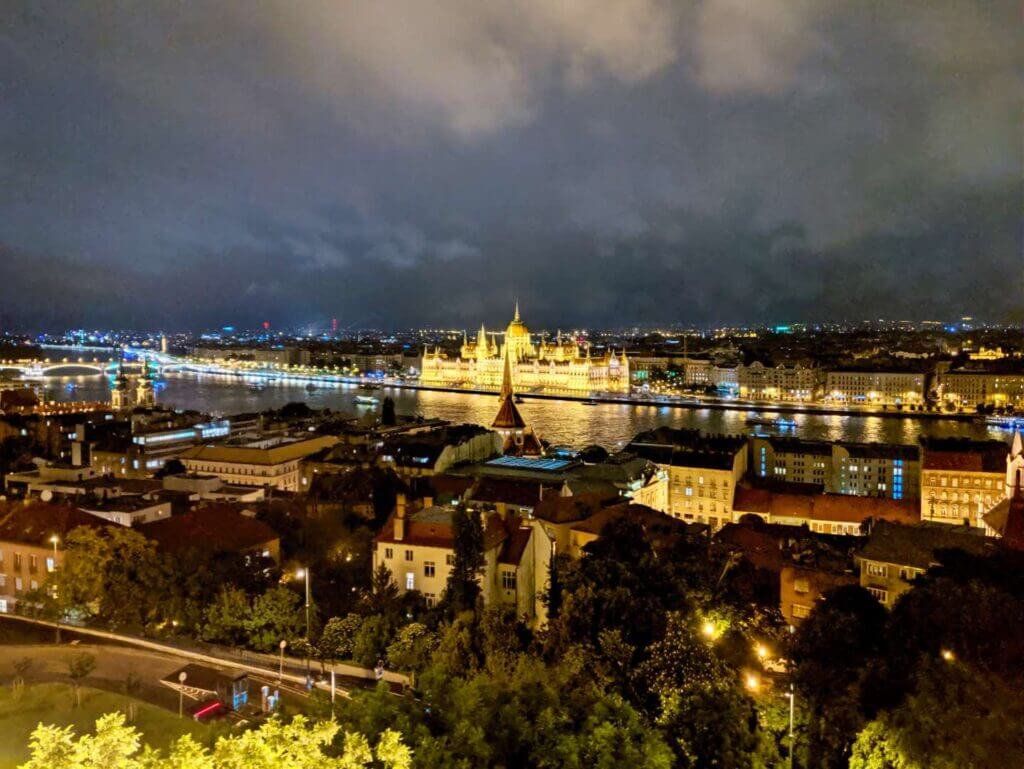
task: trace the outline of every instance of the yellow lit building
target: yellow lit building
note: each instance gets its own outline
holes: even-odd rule
[[[840,370],[827,373],[825,389],[826,400],[840,404],[915,405],[924,403],[925,374],[913,372],[896,372]]]
[[[471,342],[465,336],[458,358],[452,359],[438,350],[424,352],[421,370],[421,383],[440,386],[462,386],[467,385],[497,389],[502,383],[506,354],[510,362],[513,385],[518,389],[539,389],[585,393],[596,392],[629,392],[630,382],[629,362],[623,350],[618,356],[611,351],[593,359],[588,349],[582,352],[574,340],[562,338],[560,333],[554,342],[540,341],[535,345],[528,329],[521,319],[517,304],[514,317],[502,334],[488,332],[482,324],[475,341]],[[503,336],[499,344],[497,336]]]
[[[964,524],[984,528],[984,516],[999,502],[1008,496],[1006,492],[1007,464],[1011,455],[1006,444],[999,441],[972,441],[965,439],[948,438],[922,440],[921,498],[921,520],[952,524]]]

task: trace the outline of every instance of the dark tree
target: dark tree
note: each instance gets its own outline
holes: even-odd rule
[[[483,527],[479,515],[460,506],[453,511],[452,519],[454,534],[454,562],[449,576],[444,599],[447,610],[452,613],[474,610],[481,591],[479,581],[484,566]]]
[[[385,397],[382,405],[381,420],[382,425],[387,426],[393,426],[396,424],[395,403],[391,397]]]
[[[847,585],[829,592],[811,615],[800,627],[794,640],[792,656],[796,666],[794,678],[801,699],[809,709],[809,752],[811,765],[825,769],[846,769],[853,740],[866,721],[862,701],[862,685],[870,666],[877,661],[883,650],[887,612],[868,591],[858,585]]]

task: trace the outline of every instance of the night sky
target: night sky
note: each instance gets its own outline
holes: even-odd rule
[[[181,329],[223,325],[327,323],[336,316],[341,326],[476,325],[508,321],[516,296],[530,325],[783,322],[875,318],[946,319],[968,314],[999,321],[1024,319],[1024,255],[1021,248],[1021,19],[1017,2],[778,0],[430,0],[221,0],[217,2],[8,0],[0,4],[0,324],[27,328],[124,327]]]

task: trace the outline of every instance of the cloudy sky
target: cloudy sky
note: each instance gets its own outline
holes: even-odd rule
[[[123,1],[9,0],[0,4],[0,325],[189,328],[269,320],[277,326],[338,320],[342,326],[470,325],[504,322],[516,297],[536,325],[750,322],[873,318],[1024,318],[1024,254],[1021,247],[1021,24],[1018,3],[977,0],[502,0],[178,0]]]

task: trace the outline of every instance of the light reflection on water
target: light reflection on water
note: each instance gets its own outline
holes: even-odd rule
[[[664,406],[633,406],[625,404],[585,405],[579,402],[526,399],[518,406],[526,420],[548,441],[580,446],[595,442],[612,448],[625,442],[638,432],[662,425],[697,428],[710,433],[747,434],[754,429],[745,423],[751,412],[704,409],[676,409]],[[367,414],[367,407],[355,404],[354,399],[361,391],[352,385],[322,385],[310,393],[303,383],[272,382],[261,390],[254,390],[230,378],[213,375],[167,373],[157,394],[160,402],[167,405],[229,415],[278,407],[292,401],[301,401],[316,409],[326,407],[351,415]],[[798,426],[789,433],[815,439],[914,443],[921,435],[1007,438],[1006,434],[979,424],[952,421],[834,415],[784,414]],[[381,399],[386,393],[395,400],[397,413],[490,425],[498,405],[496,396],[409,390],[390,388],[374,393]],[[96,376],[53,377],[42,381],[50,397],[59,400],[106,400],[109,396],[108,378]],[[67,383],[75,383],[74,390],[67,390]]]

